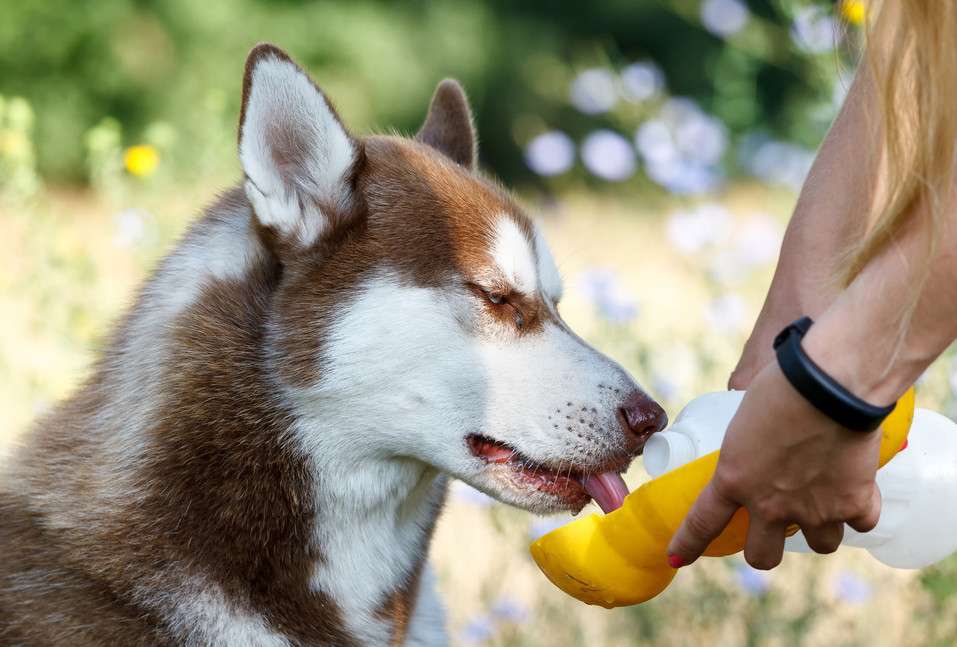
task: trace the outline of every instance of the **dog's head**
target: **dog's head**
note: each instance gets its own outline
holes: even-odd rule
[[[592,496],[606,501],[621,497],[616,477],[640,451],[647,437],[665,425],[665,415],[618,364],[596,351],[569,329],[558,312],[563,286],[542,233],[507,193],[476,171],[476,141],[467,100],[457,82],[439,84],[424,124],[414,139],[388,136],[357,137],[349,133],[323,93],[281,50],[261,44],[247,60],[239,141],[240,155],[259,233],[283,267],[270,325],[269,360],[277,380],[305,418],[317,454],[338,457],[324,478],[350,479],[349,465],[381,461],[383,471],[398,459],[426,462],[506,502],[536,511],[577,510]]]

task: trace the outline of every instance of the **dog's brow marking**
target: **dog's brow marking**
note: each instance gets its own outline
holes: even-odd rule
[[[525,294],[531,294],[535,292],[538,286],[538,276],[536,268],[535,257],[529,240],[513,219],[504,214],[497,220],[491,252],[492,256],[498,268],[509,282],[519,291]]]

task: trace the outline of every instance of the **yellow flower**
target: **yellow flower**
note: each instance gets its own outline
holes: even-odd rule
[[[841,4],[841,13],[847,22],[856,25],[860,25],[864,23],[867,13],[866,6],[864,0],[844,0]]]
[[[152,174],[157,168],[159,161],[159,155],[155,147],[148,145],[136,145],[127,149],[124,156],[124,165],[127,171],[131,174],[138,177],[146,177]]]

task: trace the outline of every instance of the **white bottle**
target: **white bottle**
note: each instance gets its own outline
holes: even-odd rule
[[[957,498],[957,424],[939,413],[917,408],[905,449],[879,470],[876,479],[882,495],[882,510],[879,524],[869,533],[859,533],[846,526],[843,545],[866,548],[880,561],[895,568],[920,568],[935,563],[957,551],[957,507],[953,503]],[[743,397],[741,390],[706,394],[690,402],[679,415],[670,429],[651,436],[644,449],[645,468],[653,478],[720,448],[724,434]],[[786,550],[808,553],[808,545],[800,532],[786,540]]]
[[[707,454],[720,449],[726,429],[744,397],[745,391],[724,391],[710,393],[699,396],[686,405],[668,429],[652,435],[645,444],[643,452],[644,468],[654,478]]]

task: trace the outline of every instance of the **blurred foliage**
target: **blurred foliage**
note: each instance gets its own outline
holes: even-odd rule
[[[593,3],[486,0],[439,0],[319,2],[300,0],[100,0],[96,2],[0,0],[0,94],[26,97],[35,110],[39,170],[47,179],[91,181],[85,145],[87,132],[109,118],[122,125],[123,145],[139,144],[154,123],[166,124],[179,142],[198,141],[220,161],[233,142],[244,56],[256,42],[268,40],[286,49],[313,73],[356,130],[395,128],[407,132],[417,128],[434,84],[445,75],[459,77],[469,90],[476,111],[485,163],[509,181],[531,178],[520,151],[534,135],[557,127],[577,140],[596,127],[632,128],[649,107],[623,102],[600,115],[583,114],[568,102],[568,88],[577,71],[598,66],[616,70],[636,60],[651,60],[663,71],[670,94],[692,98],[727,125],[735,139],[757,131],[814,147],[830,119],[832,83],[840,68],[830,47],[810,51],[788,36],[797,15],[811,3],[799,0],[748,0],[744,20],[732,34],[726,19],[743,0],[728,0],[711,8],[711,26],[699,0],[608,0]],[[174,166],[184,177],[225,168],[196,150],[179,151],[174,145]]]
[[[34,145],[32,135],[34,116],[31,108],[27,101],[19,97],[5,98],[0,94],[0,199],[9,200],[20,200],[33,194],[37,189],[39,183],[36,170]]]

